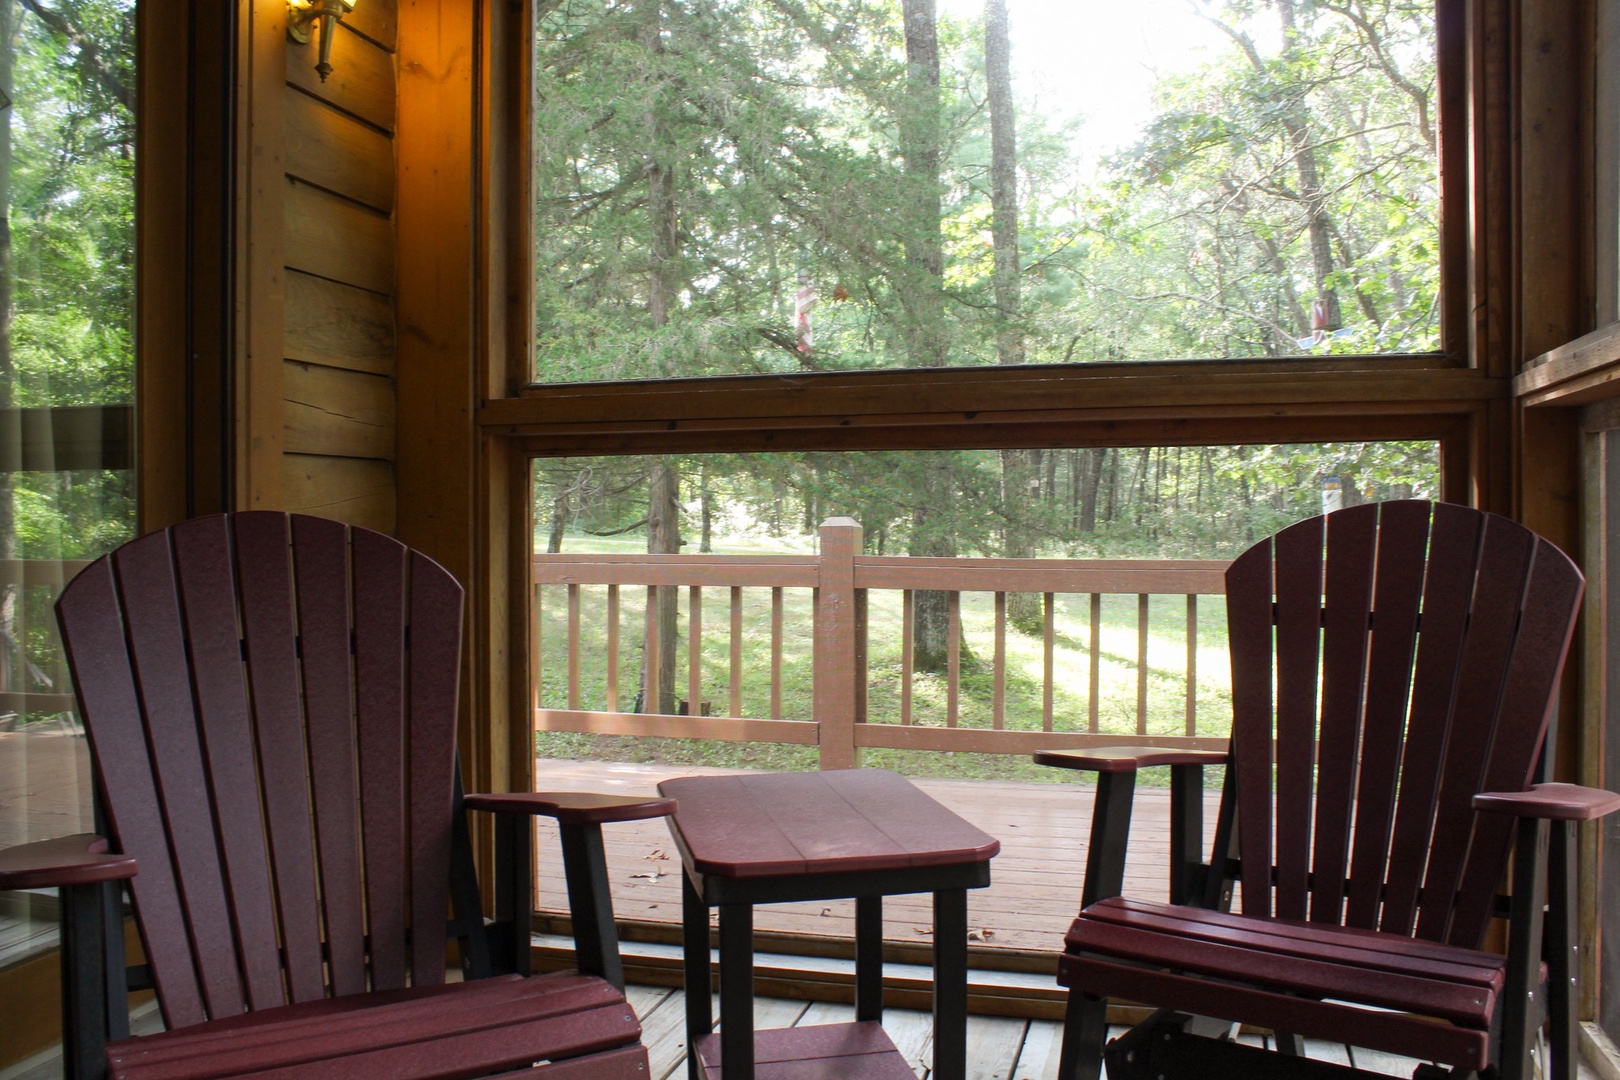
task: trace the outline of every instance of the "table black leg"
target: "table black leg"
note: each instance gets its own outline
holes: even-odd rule
[[[856,1021],[881,1021],[883,1008],[883,986],[882,955],[883,941],[882,896],[856,898]]]
[[[965,889],[951,889],[934,892],[934,993],[933,997],[934,1047],[931,1080],[966,1080],[967,952],[967,898]]]
[[[697,1039],[711,1032],[713,1025],[710,991],[709,926],[708,907],[694,886],[689,876],[683,872],[682,877],[684,969],[684,985],[686,1000],[686,1031],[688,1048],[695,1048]],[[691,1051],[688,1055],[688,1080],[703,1080],[697,1053]]]
[[[721,1073],[724,1080],[754,1080],[753,966],[753,914],[751,904],[720,904],[719,949],[720,955]]]

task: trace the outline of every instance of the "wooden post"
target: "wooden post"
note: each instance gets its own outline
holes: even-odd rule
[[[855,660],[859,633],[853,561],[863,548],[863,529],[852,518],[830,518],[820,526],[820,561],[814,641],[813,695],[815,721],[819,727],[821,769],[858,768],[860,755],[854,741],[858,697],[855,674],[860,669]]]

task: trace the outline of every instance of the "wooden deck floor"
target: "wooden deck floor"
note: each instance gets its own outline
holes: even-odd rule
[[[1067,927],[1078,909],[1091,815],[1092,789],[1079,783],[1048,784],[923,779],[916,784],[948,808],[1002,841],[1002,852],[992,863],[992,886],[969,892],[971,943],[976,948],[1058,953]],[[664,821],[614,823],[604,829],[616,914],[620,918],[678,923],[680,918],[679,861]],[[673,776],[725,772],[729,770],[551,760],[540,760],[536,768],[536,787],[542,790],[591,790],[619,794],[655,794],[657,781]],[[1142,788],[1133,819],[1126,893],[1146,897],[1166,895],[1168,851],[1168,789]],[[757,930],[848,937],[853,935],[852,901],[761,906],[754,915]],[[885,901],[885,938],[926,944],[932,926],[928,896],[901,896]],[[542,835],[539,901],[542,910],[566,910],[555,835]],[[1205,815],[1212,829],[1218,792],[1209,792]]]
[[[969,1018],[967,1076],[976,1080],[1056,1080],[1062,1027],[1054,1022],[974,1016]],[[627,996],[641,1019],[650,1062],[649,1080],[685,1080],[686,1047],[684,1033],[684,996],[680,991],[631,986]],[[807,1026],[853,1021],[854,1006],[763,998],[755,1002],[756,1028]],[[927,1078],[932,1051],[932,1018],[926,1013],[891,1009],[884,1012],[884,1028],[920,1078]]]

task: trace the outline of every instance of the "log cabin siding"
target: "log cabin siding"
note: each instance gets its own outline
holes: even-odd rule
[[[394,0],[369,0],[337,28],[332,57],[333,73],[324,84],[313,70],[316,44],[287,47],[284,117],[286,181],[282,191],[285,225],[284,452],[282,476],[286,506],[392,533],[396,522],[395,232],[392,218],[397,190],[394,147],[396,10]]]

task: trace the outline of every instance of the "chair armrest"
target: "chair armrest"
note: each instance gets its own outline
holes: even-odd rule
[[[75,886],[101,883],[133,877],[137,872],[137,860],[132,855],[106,854],[107,840],[94,834],[76,834],[12,847],[0,851],[0,890]]]
[[[1478,811],[1507,814],[1516,817],[1568,821],[1588,821],[1602,817],[1620,808],[1620,794],[1606,790],[1563,783],[1537,784],[1521,792],[1491,792],[1475,794],[1472,805]]]
[[[677,803],[671,799],[604,795],[591,793],[553,792],[531,793],[473,794],[465,796],[465,806],[470,809],[496,813],[552,817],[564,824],[587,824],[635,820],[668,816],[674,812]]]
[[[1206,751],[1144,746],[1112,746],[1072,750],[1038,751],[1032,756],[1035,763],[1054,767],[1103,773],[1134,772],[1141,768],[1156,766],[1197,765],[1223,765],[1229,757],[1225,751]]]
[[[601,976],[622,991],[625,979],[613,914],[602,830],[602,824],[668,816],[676,809],[673,799],[602,795],[590,793],[542,792],[466,795],[465,808],[496,813],[497,940],[493,950],[497,969],[529,974],[530,898],[533,885],[533,816],[549,816],[557,820],[578,968],[582,973]]]

